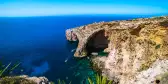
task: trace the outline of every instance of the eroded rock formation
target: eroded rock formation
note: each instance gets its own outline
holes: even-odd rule
[[[108,38],[108,44],[107,49],[105,46],[104,52],[109,52],[109,55],[106,57],[97,57],[93,59],[93,63],[101,70],[102,74],[103,75],[108,77],[108,78],[119,82],[119,84],[155,84],[159,81],[156,77],[161,74],[168,72],[168,17],[155,17],[153,18],[139,19],[120,21],[104,22],[92,24],[86,26],[82,26],[78,28],[71,29],[76,36],[79,42],[75,55],[77,57],[82,57],[87,56],[88,51],[86,46],[90,40],[89,39],[93,36],[100,31],[104,30],[104,36]],[[68,36],[67,36],[67,38],[73,38]],[[67,32],[69,31],[68,29]]]
[[[105,36],[109,36],[110,34],[108,33],[114,30],[123,31],[121,30],[126,30],[130,31],[131,34],[137,36],[138,36],[138,33],[141,29],[142,28],[146,26],[151,26],[155,27],[159,25],[163,27],[163,26],[167,26],[166,22],[168,22],[164,20],[167,20],[167,17],[156,17],[154,18],[150,18],[142,19],[144,18],[139,19],[129,20],[117,21],[107,22],[103,22],[91,24],[79,27],[66,30],[66,34],[67,40],[72,41],[79,41],[79,42],[78,46],[74,55],[76,57],[82,57],[87,56],[87,51],[86,46],[90,39],[91,38],[96,34],[99,33],[101,33],[101,31],[105,31],[104,37]],[[109,45],[108,47],[105,51],[105,52],[109,52],[109,51],[111,47]],[[109,42],[108,44],[110,44]]]
[[[105,30],[102,30],[98,32],[93,35],[92,34],[92,38],[91,36],[87,42],[86,47],[86,49],[85,47],[87,54],[87,55],[91,55],[89,54],[95,52],[100,52],[107,48],[108,48],[108,42],[109,44],[108,38],[103,34],[105,34]]]

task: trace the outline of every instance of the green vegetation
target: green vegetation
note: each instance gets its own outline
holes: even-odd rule
[[[13,71],[15,69],[20,65],[20,62],[13,65],[11,65],[11,62],[7,65],[6,66],[4,65],[0,62],[0,77],[6,76],[10,74],[9,73]],[[3,73],[7,72],[6,73],[6,74]]]
[[[0,62],[0,75],[1,81],[0,79],[0,84],[22,84],[20,83],[25,84],[36,84],[31,82],[32,81],[27,82],[29,81],[20,77],[6,77],[9,76],[9,72],[10,73],[17,68],[20,64],[20,62],[18,63],[16,63],[12,65],[11,61],[9,64],[5,65],[2,64],[2,62]]]
[[[56,80],[58,81],[58,84],[71,84],[71,82],[67,83],[63,80],[61,81],[60,79]],[[53,82],[53,84],[54,84],[54,83]]]
[[[107,78],[103,76],[98,75],[94,76],[96,77],[96,81],[95,82],[89,78],[88,77],[89,84],[112,84],[113,83],[112,80],[107,80]]]
[[[72,82],[66,83],[65,82],[63,79],[62,82],[59,78],[57,81],[58,81],[58,84],[72,84],[70,83]],[[53,84],[54,84],[54,83],[53,82]]]
[[[156,45],[155,49],[159,49],[161,46],[161,44],[157,44],[159,45]]]

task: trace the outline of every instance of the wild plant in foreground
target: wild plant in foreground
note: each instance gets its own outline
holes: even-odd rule
[[[62,81],[59,79],[57,80],[58,84],[72,84],[70,83],[72,82],[66,83],[65,82],[63,79]]]
[[[89,78],[88,77],[89,84],[112,84],[113,83],[112,80],[107,80],[107,78],[103,76],[98,75],[94,76],[96,77],[96,81],[95,82]]]
[[[6,76],[10,74],[9,73],[13,71],[15,69],[20,65],[20,62],[13,65],[14,66],[10,65],[13,64],[11,62],[7,65],[6,66],[1,63],[0,64],[0,77]],[[7,74],[5,76],[4,73],[7,72]],[[10,66],[11,66],[11,67],[10,68]]]

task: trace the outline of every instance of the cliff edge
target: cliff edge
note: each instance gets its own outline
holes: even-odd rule
[[[111,34],[110,32],[115,31],[123,31],[127,30],[130,34],[138,37],[138,35],[140,31],[149,27],[156,28],[160,27],[164,27],[168,26],[167,22],[166,24],[168,18],[167,16],[163,16],[161,17],[143,18],[135,19],[131,20],[113,21],[109,22],[105,22],[95,23],[78,27],[69,29],[66,30],[66,36],[67,40],[72,41],[79,41],[78,46],[74,55],[76,57],[84,57],[88,55],[89,54],[93,51],[88,50],[92,48],[93,48],[93,50],[99,49],[102,50],[103,48],[104,52],[110,52],[111,48],[110,41],[109,43]],[[102,42],[99,42],[100,41]]]
[[[78,46],[74,55],[76,57],[84,57],[91,54],[92,52],[96,52],[103,51],[109,53],[107,57],[101,57],[97,56],[92,60],[94,65],[95,66],[100,69],[102,75],[106,76],[110,79],[114,80],[115,81],[120,83],[118,84],[168,84],[162,81],[163,78],[158,79],[157,77],[163,74],[168,72],[168,16],[163,16],[163,17],[141,18],[140,19],[126,20],[119,21],[105,22],[96,23],[83,26],[77,28],[69,29],[66,32],[66,36],[69,41],[79,41],[79,42]]]

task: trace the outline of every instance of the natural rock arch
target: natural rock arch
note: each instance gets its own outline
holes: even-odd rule
[[[79,42],[75,53],[74,54],[75,57],[83,57],[87,56],[87,51],[86,46],[90,38],[92,38],[92,36],[100,31],[105,30],[107,34],[106,35],[110,36],[110,32],[108,35],[108,32],[115,30],[121,30],[125,29],[130,31],[130,33],[136,36],[138,36],[140,35],[136,33],[139,32],[139,28],[140,30],[142,29],[137,27],[140,26],[143,28],[147,26],[145,25],[156,24],[154,25],[166,26],[166,27],[168,26],[164,24],[167,23],[167,19],[168,19],[167,17],[160,17],[158,18],[148,18],[144,19],[140,18],[141,19],[127,20],[118,21],[106,22],[102,22],[90,24],[83,26],[78,27],[69,29],[66,30],[66,34],[67,40],[72,41],[77,41]],[[111,50],[111,45],[110,42],[108,48],[107,47],[105,51],[108,52]],[[159,23],[161,22],[162,24]],[[166,23],[165,21],[166,19]]]
[[[108,39],[109,38],[105,36],[105,30],[103,29],[101,30],[100,30],[96,32],[95,32],[87,39],[85,48],[87,53],[87,55],[89,55],[93,52],[99,53],[98,52],[104,51],[104,49],[108,47],[108,41],[109,43]]]

